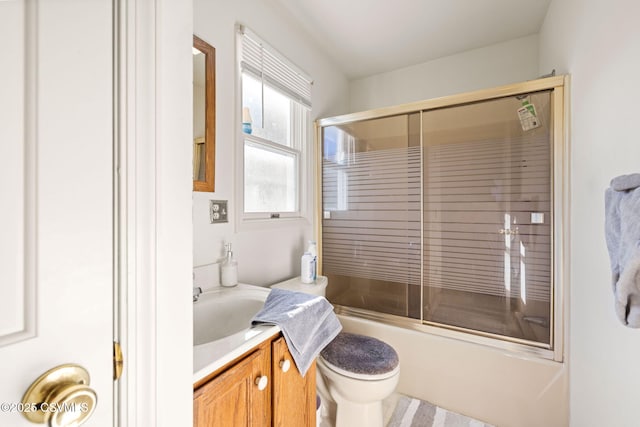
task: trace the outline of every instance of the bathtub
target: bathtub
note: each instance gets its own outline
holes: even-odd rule
[[[397,392],[423,399],[449,410],[460,413],[497,426],[514,427],[569,426],[568,395],[568,372],[566,364],[530,355],[513,352],[382,323],[349,315],[338,314],[345,331],[373,336],[393,345],[400,357],[401,371]]]

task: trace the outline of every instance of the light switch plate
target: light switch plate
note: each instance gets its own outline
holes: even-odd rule
[[[228,222],[228,209],[227,205],[228,201],[226,200],[210,200],[210,223],[224,223]]]

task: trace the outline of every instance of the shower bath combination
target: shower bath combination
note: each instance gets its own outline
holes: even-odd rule
[[[563,77],[553,77],[525,83],[390,108],[320,120],[318,126],[321,192],[320,257],[322,274],[329,277],[328,298],[341,312],[414,328],[436,330],[443,334],[454,333],[458,337],[483,337],[495,343],[512,343],[554,359],[562,329],[556,320],[562,311],[562,282],[557,264],[562,250],[560,158],[563,152]]]

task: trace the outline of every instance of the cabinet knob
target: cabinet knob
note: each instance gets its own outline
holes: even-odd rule
[[[259,376],[261,377],[257,377],[255,383],[260,391],[265,390],[268,384],[268,377],[266,376]]]
[[[281,361],[279,365],[282,371],[286,373],[290,368],[291,366],[291,362],[287,359],[285,359]]]

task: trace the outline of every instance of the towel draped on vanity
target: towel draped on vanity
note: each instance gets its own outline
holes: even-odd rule
[[[280,327],[290,352],[300,373],[304,376],[314,360],[323,348],[336,337],[342,328],[331,304],[323,296],[319,296],[275,288],[269,294],[261,311],[256,314],[252,320],[252,324],[274,324]]]
[[[605,193],[605,227],[607,248],[609,252],[612,274],[612,282],[615,301],[615,309],[617,317],[624,325],[634,328],[640,328],[640,174],[630,174],[614,178]]]

